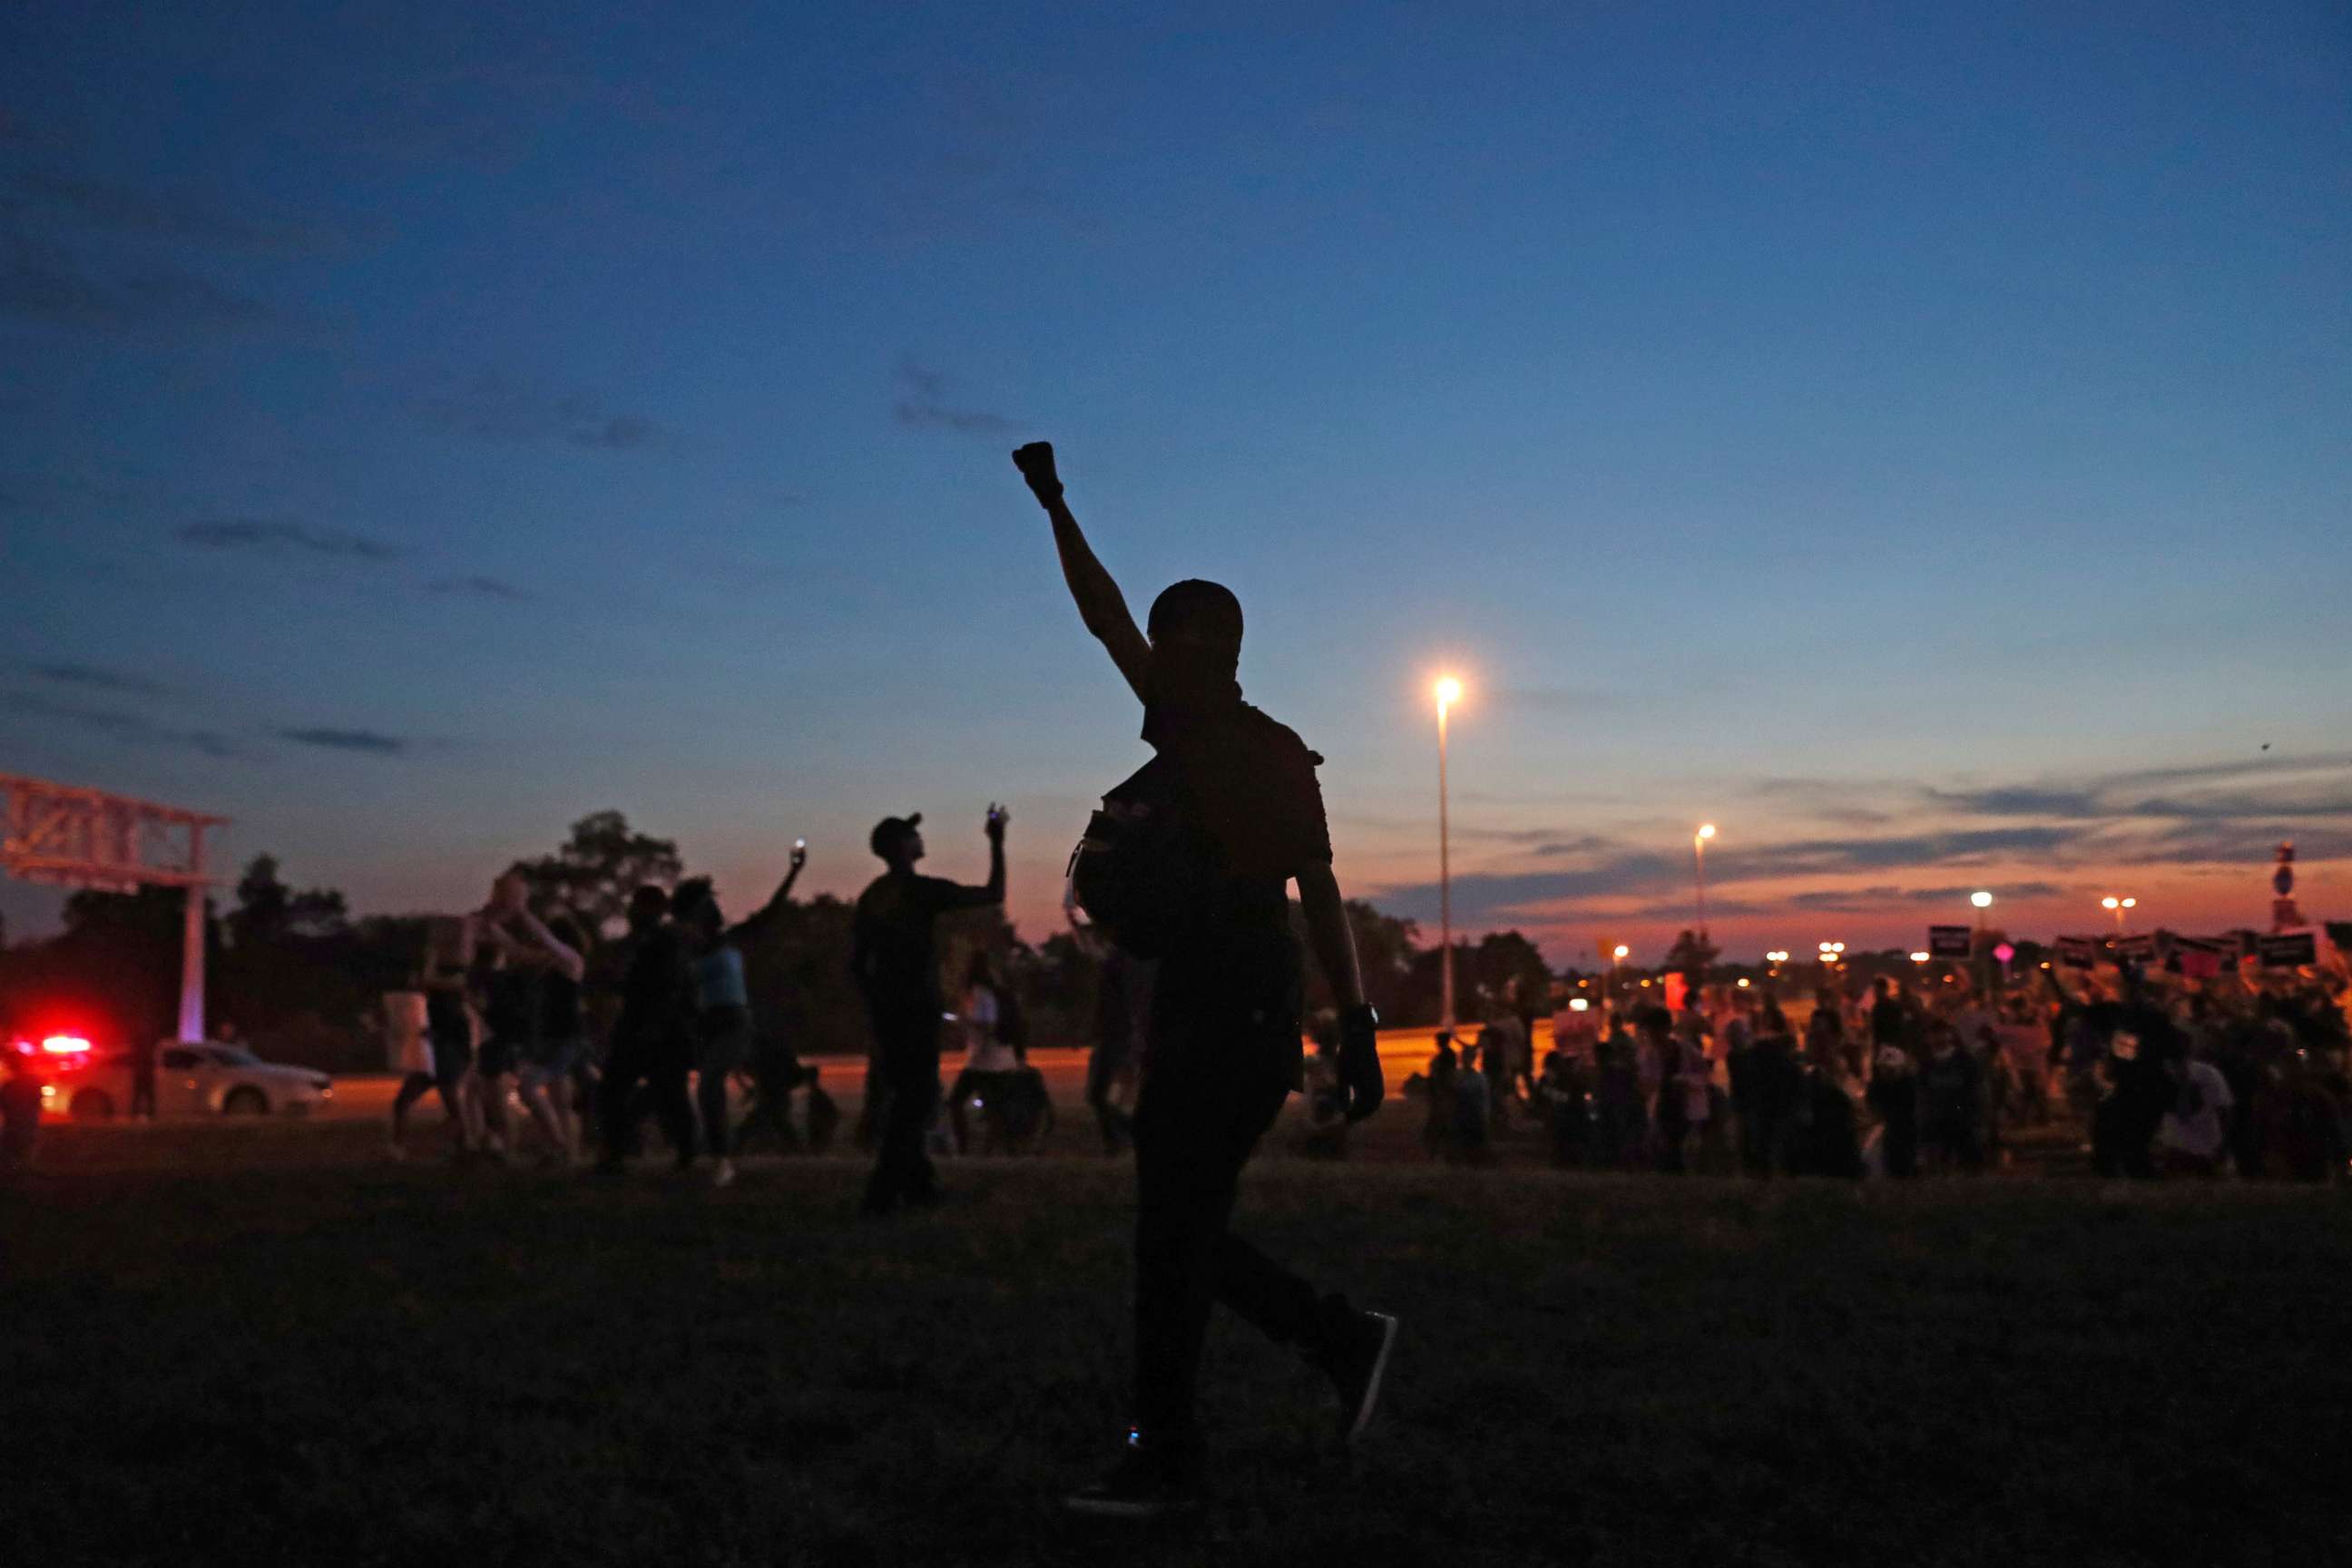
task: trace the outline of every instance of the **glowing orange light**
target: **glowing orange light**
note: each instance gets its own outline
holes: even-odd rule
[[[67,1035],[47,1037],[41,1041],[41,1048],[44,1053],[59,1056],[87,1054],[91,1048],[89,1041],[83,1037]]]

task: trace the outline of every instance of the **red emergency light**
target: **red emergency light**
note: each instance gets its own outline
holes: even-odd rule
[[[89,1041],[82,1037],[68,1035],[55,1035],[44,1038],[40,1043],[42,1052],[50,1056],[64,1057],[88,1055],[92,1048]]]

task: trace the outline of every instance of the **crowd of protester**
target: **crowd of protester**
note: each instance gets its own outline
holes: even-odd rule
[[[594,943],[570,916],[539,917],[520,876],[501,875],[480,910],[431,921],[412,990],[387,1000],[386,1020],[394,1065],[404,1074],[393,1108],[391,1153],[408,1157],[414,1106],[437,1095],[457,1161],[622,1170],[655,1130],[678,1171],[705,1166],[714,1186],[737,1181],[736,1154],[752,1149],[824,1151],[842,1119],[814,1065],[801,1060],[782,1031],[753,1018],[741,952],[787,903],[807,856],[796,844],[788,875],[756,913],[730,924],[708,879],[635,889],[619,938]],[[974,954],[952,997],[939,985],[931,925],[940,914],[1002,901],[1003,812],[992,807],[987,824],[993,871],[987,885],[967,888],[914,872],[923,849],[918,817],[885,819],[872,837],[886,869],[860,900],[853,969],[877,1027],[856,1140],[879,1155],[869,1208],[928,1201],[932,1155],[1031,1151],[1052,1128],[1054,1110],[1042,1074],[1028,1061],[1024,1007],[986,952]],[[1106,1048],[1089,1099],[1114,1153],[1126,1137],[1119,1091],[1132,1089],[1129,1040],[1139,983],[1106,987]],[[943,1098],[937,1085],[942,1030],[962,1051],[961,1069]],[[1133,966],[1104,953],[1105,966],[1127,976]]]
[[[1682,1007],[1650,1005],[1559,1016],[1539,1073],[1526,1079],[1520,1023],[1501,1014],[1475,1032],[1442,1031],[1428,1068],[1406,1086],[1423,1104],[1423,1143],[1433,1158],[1475,1164],[1494,1159],[1497,1135],[1518,1122],[1543,1136],[1551,1163],[1567,1168],[1907,1178],[1926,1173],[1972,1173],[2023,1162],[2021,1139],[2040,1157],[2083,1155],[2103,1175],[2341,1179],[2352,1159],[2352,1048],[2340,996],[2323,976],[2282,984],[2194,983],[2125,969],[2063,980],[2048,970],[2016,986],[1909,985],[1883,976],[1865,989],[1822,988],[1798,1028],[1776,995],[1750,988],[1688,987]]]

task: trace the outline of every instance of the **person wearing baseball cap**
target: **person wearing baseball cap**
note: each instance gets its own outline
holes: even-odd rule
[[[953,910],[1003,905],[1005,885],[1003,838],[1009,813],[992,804],[984,826],[990,847],[990,878],[983,887],[969,887],[917,873],[915,867],[925,856],[919,813],[885,817],[873,828],[868,844],[887,869],[860,894],[854,917],[852,971],[866,1001],[876,1040],[875,1076],[887,1099],[873,1172],[863,1202],[867,1215],[886,1215],[904,1204],[928,1205],[940,1200],[940,1182],[923,1146],[926,1133],[940,1100],[940,1034],[944,1006],[934,936],[935,919]]]

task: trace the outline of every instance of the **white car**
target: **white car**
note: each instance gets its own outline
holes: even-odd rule
[[[332,1079],[313,1069],[264,1062],[240,1046],[213,1042],[188,1044],[166,1040],[156,1047],[155,1108],[158,1117],[215,1115],[304,1115],[323,1108],[332,1100]],[[47,1093],[50,1110],[79,1121],[99,1121],[127,1114],[131,1110],[135,1074],[133,1052],[115,1050],[93,1053],[84,1065],[57,1070]]]

